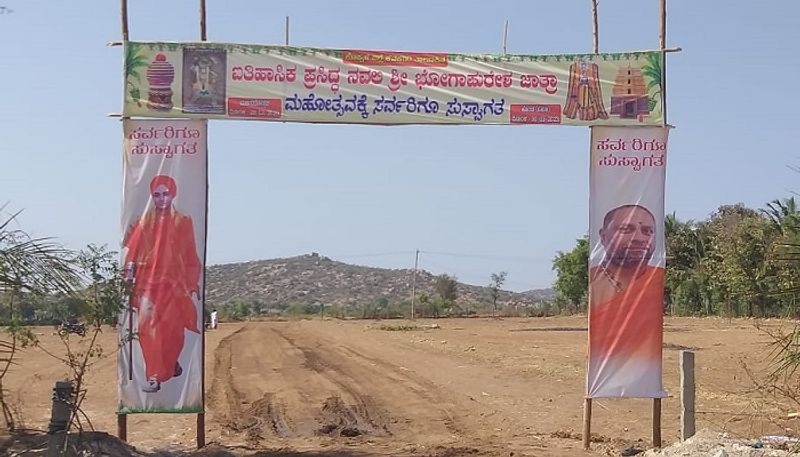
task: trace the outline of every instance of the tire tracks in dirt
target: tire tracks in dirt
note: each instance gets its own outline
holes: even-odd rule
[[[448,394],[443,389],[388,362],[368,356],[311,332],[303,331],[287,323],[252,323],[221,341],[215,353],[214,377],[210,403],[220,418],[219,423],[228,430],[243,435],[249,443],[277,439],[284,444],[307,443],[309,439],[326,440],[351,439],[355,437],[412,442],[422,437],[441,443],[466,434],[457,424],[453,411],[456,406],[442,399]]]
[[[405,396],[404,404],[415,404],[417,410],[424,410],[435,413],[430,419],[436,421],[441,420],[451,434],[464,434],[464,428],[460,427],[454,414],[455,405],[447,401],[448,393],[428,380],[416,375],[412,372],[378,358],[372,357],[348,347],[330,344],[331,349],[325,354],[330,356],[320,363],[332,365],[338,360],[356,361],[356,364],[349,363],[334,365],[331,371],[335,374],[342,375],[348,373],[348,366],[367,367],[379,376],[387,378],[381,387],[382,389],[389,385],[408,390],[411,395]],[[307,358],[316,358],[321,351],[319,347],[316,353],[310,351],[306,353]],[[351,385],[358,385],[358,382],[354,381]],[[349,379],[353,379],[355,375],[351,375]],[[347,387],[343,383],[343,389]]]
[[[372,396],[360,389],[358,381],[349,375],[339,367],[332,365],[320,350],[302,346],[279,330],[274,330],[276,334],[289,344],[302,352],[307,368],[336,386],[340,392],[334,393],[325,400],[317,419],[321,424],[319,431],[326,435],[339,436],[380,435],[392,434],[388,428],[384,414],[374,400]]]
[[[466,428],[459,423],[455,414],[458,407],[449,398],[450,394],[431,381],[408,370],[375,357],[369,356],[346,347],[337,348],[351,358],[358,358],[375,367],[379,367],[382,374],[394,382],[403,385],[430,405],[436,405],[449,431],[454,434],[465,434]]]
[[[232,363],[232,351],[233,341],[245,329],[244,327],[221,340],[214,354],[214,360],[213,379],[210,391],[208,395],[208,399],[212,410],[223,417],[225,421],[231,421],[240,411],[240,405],[242,394],[236,390],[233,380],[231,371]]]
[[[232,431],[245,434],[248,441],[257,441],[269,434],[273,434],[279,437],[286,437],[292,435],[292,428],[285,416],[285,405],[276,399],[274,393],[266,392],[259,398],[254,401],[250,402],[244,392],[238,388],[233,372],[235,356],[239,353],[238,342],[245,333],[253,331],[248,327],[243,327],[220,341],[215,353],[214,376],[210,397],[210,401],[213,409],[216,413],[221,413],[222,423],[226,428]],[[244,409],[241,405],[247,405]]]

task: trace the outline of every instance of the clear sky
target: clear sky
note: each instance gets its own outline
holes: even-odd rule
[[[212,120],[209,130],[211,180],[208,261],[218,263],[285,257],[314,252],[349,263],[395,268],[413,267],[415,249],[421,249],[420,266],[432,272],[454,274],[463,282],[486,285],[492,272],[508,270],[508,290],[548,287],[552,282],[551,260],[557,251],[572,249],[575,239],[588,232],[588,127],[504,126],[415,126],[393,127],[312,125]],[[121,38],[118,0],[86,1],[0,0],[0,27],[0,199],[7,213],[23,209],[17,225],[36,236],[52,236],[71,249],[94,243],[119,248],[122,137],[120,120],[106,115],[122,109],[123,49],[105,44]],[[669,0],[668,45],[684,48],[668,57],[668,117],[673,126],[668,159],[666,209],[682,219],[703,219],[721,205],[740,202],[755,208],[800,190],[800,176],[787,167],[800,164],[797,141],[790,125],[800,121],[797,90],[800,1],[744,2]],[[503,21],[509,18],[508,52],[522,55],[591,51],[590,0],[536,1],[280,1],[208,0],[208,38],[213,41],[283,44],[285,15],[291,16],[290,43],[299,46],[468,53],[500,53]],[[606,52],[653,49],[658,46],[658,0],[609,0],[600,2],[600,50]],[[198,36],[198,1],[130,0],[131,40],[197,40]]]

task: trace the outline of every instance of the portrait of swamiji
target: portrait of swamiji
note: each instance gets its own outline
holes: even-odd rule
[[[640,357],[660,361],[663,318],[663,289],[664,269],[650,264],[654,254],[656,238],[659,228],[652,213],[643,206],[632,204],[617,207],[607,212],[599,232],[599,240],[605,252],[600,264],[590,269],[589,301],[590,313],[590,344],[593,358],[616,357]]]
[[[175,181],[171,176],[157,175],[150,182],[150,206],[139,220],[129,228],[123,243],[125,264],[128,278],[132,283],[131,306],[138,315],[137,337],[144,359],[146,383],[142,390],[146,392],[158,392],[163,382],[182,375],[183,369],[178,361],[184,345],[186,331],[199,333],[195,300],[199,294],[202,265],[197,255],[192,219],[178,211],[172,203],[179,193]]]

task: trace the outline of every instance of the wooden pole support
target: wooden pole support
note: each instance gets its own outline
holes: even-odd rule
[[[680,353],[680,369],[681,391],[681,441],[691,438],[695,433],[695,357],[694,352],[683,350]]]
[[[597,0],[591,0],[592,2],[593,31],[593,53],[598,55],[599,51],[599,42],[598,23]]]
[[[666,81],[667,77],[666,68],[666,53],[663,51],[666,49],[667,17],[666,0],[659,0],[660,9],[660,22],[659,43],[659,47],[662,51],[661,74],[661,98],[663,118],[663,122],[664,126],[668,125],[667,114],[667,86]]]
[[[662,444],[661,433],[661,398],[653,398],[653,448],[661,448]]]
[[[203,286],[201,291],[197,291],[203,295],[200,298],[202,308],[201,315],[205,315],[206,282],[207,260],[208,208],[209,202],[208,195],[209,191],[208,148],[205,148],[205,159],[206,163],[205,178],[205,231],[202,279]],[[205,408],[205,353],[206,345],[205,324],[201,327],[201,382],[202,400],[203,408]],[[196,440],[198,449],[205,447],[205,414],[202,412],[197,414],[196,429]],[[206,0],[200,0],[200,38],[203,42],[207,41],[206,8]],[[207,133],[208,123],[205,119],[205,127]]]
[[[121,18],[121,23],[123,44],[129,40],[128,15],[127,0],[121,0],[120,4]],[[123,441],[127,441],[127,415],[117,413],[117,434],[119,439]],[[132,368],[133,363],[132,358],[128,362]],[[128,344],[132,345],[132,341]]]
[[[660,25],[659,40],[659,45],[660,49],[664,49],[666,46],[666,0],[659,0]]]
[[[197,413],[197,448],[199,449],[205,447],[205,413]]]
[[[117,416],[117,434],[119,439],[123,441],[127,441],[127,415],[118,413]]]
[[[206,16],[206,0],[200,0],[200,41],[207,41]]]
[[[585,398],[584,409],[583,434],[582,432],[583,443],[583,447],[588,450],[590,446],[591,425],[592,407],[592,398]]]
[[[123,42],[128,41],[129,39],[128,19],[128,15],[127,0],[121,0],[121,20],[122,34]]]

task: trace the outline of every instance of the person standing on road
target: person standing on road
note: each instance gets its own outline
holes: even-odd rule
[[[211,329],[216,329],[218,324],[218,313],[215,307],[212,311],[210,316],[211,320]]]

